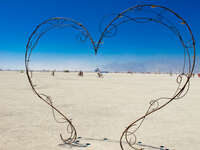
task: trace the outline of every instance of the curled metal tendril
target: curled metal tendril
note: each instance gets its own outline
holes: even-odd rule
[[[150,101],[149,106],[145,114],[129,125],[124,131],[120,139],[120,145],[122,150],[124,150],[123,142],[122,141],[124,137],[126,142],[131,148],[132,148],[136,150],[140,150],[143,148],[136,145],[137,141],[136,131],[140,128],[146,117],[157,111],[161,109],[174,100],[180,99],[184,97],[187,93],[189,91],[190,83],[190,79],[194,69],[195,63],[195,41],[191,30],[189,26],[185,20],[176,13],[168,8],[162,6],[156,5],[146,4],[148,5],[138,5],[134,7],[129,8],[121,13],[114,16],[116,16],[105,29],[101,41],[104,38],[115,36],[119,26],[125,23],[133,22],[138,23],[148,23],[153,22],[158,23],[166,27],[176,35],[180,41],[184,49],[184,59],[182,73],[178,75],[176,81],[178,85],[178,86],[174,93],[171,97],[161,97]],[[178,23],[185,26],[185,31],[189,33],[190,38],[189,40],[185,40],[182,33],[179,29],[175,23],[165,16],[167,12],[176,17]],[[131,14],[130,13],[134,14],[135,13],[142,12],[154,14],[151,16],[131,16]],[[161,11],[157,12],[154,10],[157,8],[161,9]],[[186,63],[187,63],[188,67],[187,74],[186,71]],[[193,53],[193,57],[191,57],[192,51]],[[164,100],[164,103],[159,103]],[[115,34],[110,34],[110,33],[114,33]],[[186,58],[188,61],[186,62]],[[111,32],[114,31],[116,32]]]
[[[58,108],[54,106],[51,97],[45,94],[41,93],[37,90],[33,84],[31,77],[31,70],[29,69],[29,65],[30,59],[32,52],[37,45],[39,41],[43,35],[51,30],[58,28],[61,28],[70,27],[74,29],[80,33],[86,38],[88,38],[90,39],[93,46],[94,46],[94,42],[92,38],[87,30],[82,24],[75,21],[71,19],[67,18],[52,18],[43,22],[37,26],[29,38],[26,48],[25,59],[26,75],[27,73],[28,80],[34,93],[43,101],[48,105],[51,107],[54,120],[58,123],[64,123],[67,125],[66,127],[68,135],[68,137],[67,138],[63,138],[62,134],[60,134],[60,137],[62,141],[68,144],[74,143],[77,137],[77,133],[75,128],[73,124],[72,123],[71,119],[67,119],[69,118],[63,114]],[[58,120],[55,113],[59,114],[61,117],[62,121]]]
[[[140,117],[136,120],[132,122],[129,126],[125,128],[120,138],[120,146],[122,150],[124,150],[124,141],[132,148],[136,150],[142,150],[143,148],[137,144],[137,138],[136,133],[142,125],[146,117],[158,111],[173,101],[183,98],[187,93],[189,89],[190,85],[190,79],[193,73],[195,64],[195,41],[190,27],[185,20],[176,13],[170,9],[162,6],[149,4],[142,4],[127,9],[119,14],[111,14],[116,16],[114,18],[102,31],[99,39],[96,43],[94,41],[86,28],[81,24],[71,19],[67,18],[53,18],[49,19],[38,25],[29,38],[26,48],[25,60],[26,72],[28,79],[34,93],[42,100],[49,105],[52,109],[53,116],[56,122],[61,123],[67,123],[67,133],[70,135],[65,139],[60,133],[60,137],[62,141],[68,144],[72,144],[77,139],[77,133],[75,128],[72,123],[71,119],[69,119],[60,111],[53,104],[51,97],[46,95],[38,92],[33,85],[32,80],[30,76],[30,71],[29,67],[30,57],[33,50],[36,46],[41,37],[47,32],[55,28],[59,28],[70,27],[80,32],[79,33],[78,39],[82,41],[89,39],[91,42],[96,54],[100,46],[103,42],[103,39],[115,36],[117,34],[119,26],[125,23],[133,22],[138,23],[148,23],[153,22],[158,23],[169,29],[171,31],[177,36],[181,43],[184,49],[184,60],[182,73],[177,77],[176,81],[178,85],[177,89],[175,91],[171,97],[162,97],[154,99],[149,102],[149,106],[145,114]],[[177,23],[181,24],[184,28],[184,31],[187,31],[190,38],[188,41],[183,38],[183,34],[177,26]],[[55,113],[60,114],[62,121],[57,119]],[[169,17],[170,15],[176,18],[175,24]],[[141,12],[144,12],[148,15],[138,15]],[[139,16],[130,16],[135,14]],[[107,17],[104,17],[103,21]],[[102,29],[102,26],[99,27]]]
[[[102,40],[106,37],[107,33],[109,33],[114,30],[117,31],[117,29],[113,29],[113,28],[117,28],[119,25],[130,22],[141,23],[146,23],[155,22],[160,24],[166,27],[170,30],[177,36],[181,43],[184,49],[184,63],[182,73],[178,76],[176,81],[177,81],[178,86],[174,93],[171,97],[161,97],[150,101],[150,104],[145,114],[141,117],[140,117],[128,126],[121,135],[120,142],[121,149],[124,150],[124,148],[122,140],[125,139],[126,143],[132,148],[136,150],[140,150],[143,148],[136,144],[137,142],[137,138],[136,133],[139,129],[144,121],[146,117],[157,111],[161,109],[171,102],[175,100],[183,98],[187,93],[189,89],[190,83],[190,79],[194,69],[195,63],[195,41],[193,35],[189,26],[185,20],[173,11],[165,7],[157,5],[152,5],[149,4],[145,5],[139,5],[130,8],[117,15],[116,16],[105,29],[103,34],[106,36],[102,36]],[[173,23],[170,19],[171,18],[165,17],[163,13],[168,14],[175,16],[178,21],[181,25],[184,25],[186,29],[185,30],[189,32],[190,39],[189,41],[185,40],[182,33],[177,26],[177,23]],[[145,9],[144,13],[149,13],[147,12],[154,14],[151,16],[130,16],[136,12],[141,12]],[[162,9],[162,11],[156,12],[155,8],[156,9]],[[193,57],[191,57],[192,51],[190,48],[194,49],[193,50]],[[188,68],[187,71],[188,71],[186,74],[186,68],[185,70],[186,64]],[[186,63],[186,59],[187,57],[187,61]],[[151,10],[154,9],[153,11]],[[192,42],[192,47],[191,45]]]

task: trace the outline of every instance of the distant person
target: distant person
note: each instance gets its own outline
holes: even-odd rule
[[[79,71],[78,76],[84,77],[83,76],[83,71]]]
[[[103,74],[99,72],[97,72],[97,74],[99,78],[103,78]]]
[[[51,75],[54,76],[55,75],[55,71],[52,71]]]

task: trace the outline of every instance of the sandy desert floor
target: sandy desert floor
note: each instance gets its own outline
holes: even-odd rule
[[[0,71],[0,150],[120,150],[119,139],[124,129],[133,121],[144,114],[149,105],[149,101],[155,98],[172,95],[177,86],[176,81],[176,74],[171,77],[169,75],[147,74],[108,73],[104,75],[103,79],[97,78],[96,74],[92,73],[84,73],[83,77],[77,76],[77,73],[68,73],[56,72],[54,78],[51,73],[33,72],[33,79],[37,89],[41,92],[51,96],[55,105],[67,116],[71,118],[77,130],[78,136],[82,137],[79,143],[90,143],[89,147],[71,147],[68,145],[63,145],[58,134],[62,133],[64,137],[67,136],[66,127],[64,124],[57,124],[53,119],[51,109],[32,92],[25,73]],[[137,134],[137,139],[147,146],[146,150],[151,150],[158,148],[162,145],[171,150],[200,150],[200,91],[200,79],[196,76],[191,79],[191,84],[189,92],[183,99],[177,100],[171,103],[161,110],[153,114],[147,118]],[[104,141],[103,138],[107,138],[110,140]]]

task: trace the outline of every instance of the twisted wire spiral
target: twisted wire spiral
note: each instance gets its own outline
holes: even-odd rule
[[[162,97],[154,99],[149,102],[149,106],[145,114],[140,117],[131,123],[123,132],[120,138],[120,146],[122,150],[125,150],[124,145],[123,139],[132,148],[136,150],[142,150],[143,148],[137,144],[137,138],[136,133],[142,125],[146,117],[158,111],[173,101],[183,98],[187,93],[189,89],[190,85],[190,79],[192,75],[194,70],[196,57],[195,54],[195,42],[193,34],[190,27],[186,21],[176,13],[170,9],[159,5],[146,4],[142,4],[129,8],[122,12],[118,14],[110,14],[115,16],[109,24],[102,30],[102,25],[103,19],[100,25],[101,33],[99,40],[95,43],[93,39],[86,28],[80,23],[68,18],[52,18],[45,21],[38,25],[32,33],[29,39],[26,47],[25,60],[26,73],[30,84],[33,91],[41,100],[51,107],[54,119],[58,123],[66,123],[67,127],[67,133],[69,134],[67,138],[63,138],[62,134],[60,134],[61,140],[65,143],[70,144],[74,143],[77,138],[77,133],[75,128],[71,120],[66,116],[57,108],[53,104],[51,97],[43,93],[40,93],[34,86],[31,77],[31,70],[29,69],[29,65],[30,59],[32,52],[37,45],[41,37],[46,33],[53,29],[60,28],[70,27],[75,30],[79,32],[78,39],[85,42],[88,38],[91,42],[96,55],[104,38],[110,38],[117,35],[118,29],[119,26],[125,23],[133,22],[138,23],[148,23],[153,22],[158,23],[169,29],[171,31],[177,36],[181,43],[184,49],[184,60],[182,72],[178,76],[176,80],[178,86],[172,96],[168,97]],[[61,121],[56,118],[55,112],[61,116],[63,120]],[[187,34],[187,38],[185,37],[185,33]]]
[[[86,28],[80,23],[68,18],[64,18],[56,17],[57,18],[52,18],[45,21],[38,25],[32,33],[31,36],[30,36],[26,47],[25,60],[26,74],[28,78],[28,80],[34,93],[43,101],[52,108],[52,112],[54,119],[57,123],[66,123],[67,127],[66,126],[68,135],[69,134],[67,138],[63,138],[62,134],[60,134],[60,137],[63,142],[68,144],[72,144],[77,138],[77,132],[73,124],[72,123],[71,119],[70,119],[62,113],[59,109],[54,106],[51,97],[43,93],[39,93],[39,91],[34,86],[31,77],[32,79],[32,73],[30,69],[29,68],[29,64],[31,55],[34,49],[37,45],[39,41],[43,35],[51,30],[58,28],[63,28],[70,27],[80,32],[78,39],[81,40],[89,38],[94,47],[94,42]],[[56,117],[55,112],[59,114],[62,118],[62,121],[58,120]]]
[[[127,9],[121,13],[117,14],[115,18],[107,25],[102,34],[100,38],[100,42],[105,38],[111,37],[117,35],[118,27],[122,24],[131,22],[140,23],[148,23],[153,22],[158,23],[166,27],[176,35],[180,41],[184,49],[184,60],[182,72],[177,77],[176,81],[178,86],[174,93],[171,97],[161,97],[150,101],[149,106],[147,110],[144,115],[131,123],[124,131],[121,136],[120,141],[120,145],[122,150],[124,150],[123,141],[121,140],[125,139],[126,143],[132,148],[136,150],[142,150],[143,148],[137,145],[137,138],[136,133],[142,125],[146,117],[168,105],[172,101],[183,98],[187,93],[189,89],[190,85],[190,79],[193,73],[195,65],[195,41],[191,29],[185,20],[176,13],[170,9],[162,6],[149,4],[144,4],[142,5],[137,5],[133,7]],[[183,35],[184,32],[187,32],[189,39],[188,41]],[[183,31],[178,28],[178,25],[184,26]],[[170,17],[175,17],[171,20]],[[186,73],[186,66],[188,67]],[[191,55],[193,51],[193,57]],[[165,102],[161,104],[161,101]],[[110,15],[115,15],[114,13]]]

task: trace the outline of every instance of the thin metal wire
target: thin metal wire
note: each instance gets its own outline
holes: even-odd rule
[[[172,31],[179,39],[186,52],[185,54],[184,52],[184,62],[183,71],[177,78],[178,87],[176,89],[174,94],[170,97],[163,97],[155,99],[150,101],[150,105],[147,110],[145,114],[134,121],[125,129],[121,136],[120,141],[120,146],[122,150],[124,150],[123,142],[122,142],[124,138],[128,145],[132,148],[136,150],[140,150],[143,149],[143,148],[135,144],[137,143],[137,138],[136,133],[139,129],[144,121],[146,117],[161,109],[167,105],[171,102],[175,100],[180,99],[186,95],[189,89],[191,76],[194,70],[195,64],[195,42],[194,37],[190,28],[186,21],[176,13],[170,9],[162,6],[149,4],[144,4],[146,5],[139,5],[129,8],[121,13],[120,13],[107,25],[102,34],[99,40],[99,42],[103,42],[103,38],[110,37],[112,37],[110,35],[111,31],[117,31],[117,29],[112,28],[116,28],[120,25],[127,22],[133,21],[137,23],[145,23],[154,22],[159,23],[163,25]],[[126,14],[129,12],[133,12],[133,14],[135,10],[142,12],[144,8],[146,12],[149,12],[145,9],[156,9],[158,8],[164,10],[161,12],[167,12],[176,17],[182,25],[186,26],[186,29],[189,31],[192,42],[193,53],[193,57],[191,57],[191,55],[192,51],[190,51],[181,34],[177,27],[167,20],[171,20],[170,19],[166,18],[159,13],[160,14],[155,16],[149,17],[132,17]],[[185,70],[186,62],[185,56],[187,53],[188,63],[187,61],[188,67],[188,71],[186,74]],[[161,100],[166,102],[160,104]],[[109,36],[106,36],[107,33],[109,33]],[[98,49],[99,45],[97,45]],[[126,19],[121,19],[124,18]]]
[[[131,7],[116,15],[112,20],[104,29],[101,34],[99,39],[96,43],[86,28],[80,23],[68,18],[52,18],[45,21],[38,25],[33,32],[29,38],[26,48],[25,59],[26,75],[34,93],[43,101],[52,108],[53,116],[56,122],[61,123],[67,123],[67,131],[69,134],[66,140],[60,133],[60,137],[63,142],[67,144],[71,144],[75,142],[77,138],[77,133],[75,128],[70,119],[62,113],[59,109],[54,106],[51,98],[45,94],[38,92],[35,88],[32,82],[31,75],[31,71],[29,67],[30,58],[33,50],[42,36],[49,31],[53,29],[58,28],[70,27],[80,32],[80,36],[79,40],[84,41],[89,39],[91,42],[96,55],[102,43],[103,43],[103,39],[117,35],[118,27],[122,24],[131,22],[140,23],[148,23],[153,22],[158,23],[166,27],[176,35],[180,41],[184,49],[184,63],[183,68],[181,74],[177,78],[177,82],[178,86],[175,91],[171,97],[161,97],[150,101],[149,106],[145,114],[140,117],[131,123],[123,132],[120,138],[120,146],[122,150],[124,150],[124,139],[127,144],[132,148],[136,150],[144,149],[137,144],[137,138],[136,133],[142,125],[142,124],[147,117],[163,108],[173,101],[183,98],[187,93],[189,89],[190,85],[190,79],[192,75],[194,70],[196,57],[195,50],[195,42],[193,34],[190,27],[186,21],[176,13],[170,9],[159,5],[146,4],[142,4]],[[183,34],[177,26],[177,22],[184,26],[184,31],[189,33],[190,40],[186,41],[183,37]],[[59,121],[56,117],[55,112],[62,116],[63,121]],[[146,16],[131,16],[141,12],[146,13]],[[170,15],[176,18],[176,21],[169,19]],[[101,25],[99,29],[102,29]],[[184,69],[187,67],[189,69]]]
[[[49,31],[56,28],[70,27],[74,29],[79,31],[83,36],[89,38],[94,47],[94,42],[92,38],[86,28],[80,23],[68,18],[62,18],[56,17],[58,18],[52,18],[45,21],[38,25],[33,32],[29,38],[26,48],[25,59],[26,74],[28,78],[28,80],[34,93],[43,101],[52,108],[52,110],[53,116],[56,122],[61,123],[67,123],[67,133],[69,134],[67,138],[63,138],[62,134],[60,134],[60,137],[62,141],[68,144],[69,144],[73,143],[76,139],[77,137],[77,133],[75,128],[70,119],[62,113],[59,109],[54,106],[51,98],[45,94],[41,93],[40,94],[34,86],[31,77],[31,73],[29,67],[30,57],[34,48],[35,48],[38,43],[38,42],[43,35]],[[55,115],[55,111],[56,112],[61,116],[64,121],[58,121],[58,120]],[[44,29],[41,27],[45,26],[45,28]]]

